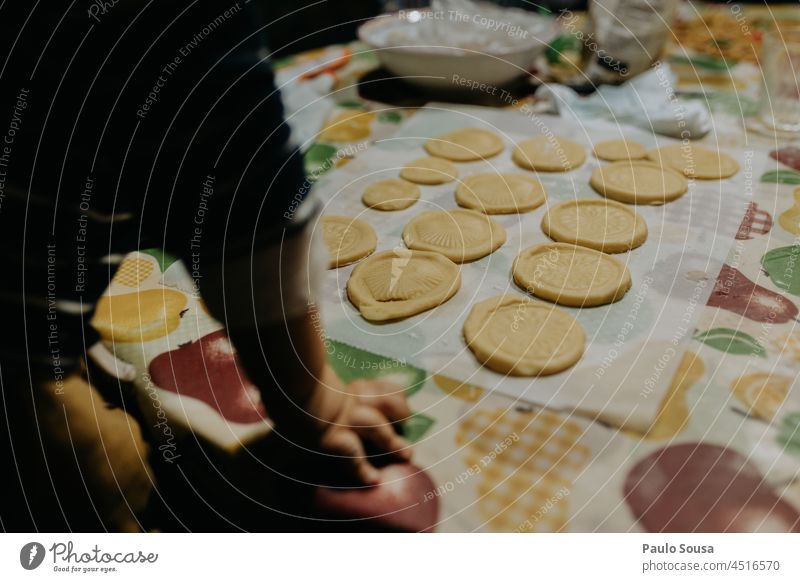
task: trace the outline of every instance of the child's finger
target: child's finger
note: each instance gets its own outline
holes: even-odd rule
[[[353,410],[350,420],[356,432],[381,450],[395,454],[405,460],[409,460],[411,456],[410,444],[402,437],[396,433],[386,418],[375,408],[367,406],[359,406]]]
[[[343,429],[331,429],[323,439],[322,446],[326,453],[340,457],[350,474],[365,485],[376,485],[380,480],[380,473],[368,462],[362,442],[356,433],[351,430]]]
[[[400,422],[412,415],[405,398],[403,388],[391,382],[359,380],[352,384],[359,399],[362,403],[377,408],[392,422]]]

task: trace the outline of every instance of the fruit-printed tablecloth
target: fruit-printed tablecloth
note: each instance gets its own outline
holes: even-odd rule
[[[585,415],[542,409],[395,359],[329,339],[330,362],[346,382],[363,377],[386,377],[405,386],[415,415],[404,427],[406,436],[416,443],[414,461],[435,483],[418,503],[432,505],[437,531],[654,531],[725,530],[800,531],[800,315],[800,147],[757,142],[752,167],[766,167],[747,175],[748,210],[719,274],[707,282],[714,288],[694,327],[688,351],[684,353],[649,426],[632,431]],[[138,252],[128,256],[98,311],[98,326],[117,357],[133,365],[137,397],[165,451],[179,450],[180,439],[202,437],[233,458],[270,431],[257,390],[243,377],[220,325],[208,316],[183,265],[158,252]],[[328,104],[323,132],[306,146],[307,166],[313,177],[348,161],[377,138],[388,136],[410,112],[356,99],[354,82],[377,63],[352,45],[281,63],[286,76],[311,69],[307,82],[326,77],[324,92],[338,96]],[[666,277],[704,256],[689,247],[674,263],[664,262],[661,271]],[[722,133],[733,147],[754,143],[739,129],[742,120]],[[154,311],[144,341],[136,341],[147,309]],[[696,276],[707,277],[705,267],[698,266]],[[692,278],[675,284],[692,286]]]

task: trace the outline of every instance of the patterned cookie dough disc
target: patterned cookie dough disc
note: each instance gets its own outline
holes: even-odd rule
[[[464,338],[469,348],[480,362],[489,368],[498,372],[518,376],[535,376],[555,374],[569,368],[577,362],[584,352],[585,334],[579,323],[569,314],[551,305],[524,297],[509,295],[490,298],[474,305],[463,327]]]
[[[440,158],[428,157],[414,160],[408,163],[400,172],[400,177],[414,183],[426,185],[437,185],[446,183],[452,181],[458,177],[458,169],[450,162]]]
[[[574,244],[609,253],[619,253],[638,247],[644,243],[648,234],[647,224],[639,214],[629,207],[610,200],[583,199],[563,202],[549,209],[542,219],[541,227],[544,233],[555,241]]]
[[[500,137],[494,133],[483,129],[473,128],[467,128],[444,134],[430,140],[423,146],[430,155],[454,161],[463,162],[488,158],[496,155],[503,150],[504,144]]]
[[[353,271],[347,285],[348,297],[365,319],[378,322],[400,319],[420,313],[444,303],[456,293],[460,286],[460,273],[457,265],[439,253],[402,249],[395,249],[375,254],[357,266]]]
[[[344,216],[331,216],[322,216],[321,224],[323,239],[330,253],[329,268],[335,268],[350,264],[374,252],[377,245],[377,237],[373,228],[365,221],[355,218]]]
[[[711,180],[727,178],[736,174],[739,170],[739,165],[733,158],[723,153],[692,144],[675,144],[647,151],[647,158],[660,165],[671,168],[689,177],[705,180]]]
[[[466,177],[456,190],[456,202],[461,206],[489,214],[504,214],[528,212],[540,206],[545,202],[546,196],[544,188],[539,180],[519,174],[507,173],[482,173]]]
[[[512,154],[512,160],[519,166],[525,169],[547,172],[562,172],[574,169],[582,165],[586,158],[584,148],[579,144],[566,138],[542,136],[521,142],[517,145]]]
[[[413,205],[420,197],[420,190],[415,184],[401,179],[388,179],[379,181],[369,185],[364,192],[362,196],[362,200],[365,205],[378,210],[387,211],[393,211],[405,209]]]
[[[593,150],[595,157],[602,160],[611,162],[627,160],[638,160],[645,159],[647,155],[646,147],[638,142],[621,139],[619,140],[611,140],[598,143]]]
[[[606,254],[592,249],[564,243],[548,243],[524,249],[515,260],[513,267],[513,278],[518,285],[533,295],[566,306],[584,307],[602,305],[617,301],[622,298],[632,285],[630,273],[622,263]]]
[[[458,263],[476,260],[492,253],[506,242],[506,232],[497,222],[485,215],[471,210],[456,209],[445,211],[429,211],[418,214],[406,226],[403,231],[403,239],[406,245],[412,249],[437,252]]]
[[[675,200],[688,191],[688,183],[685,177],[677,171],[660,166],[651,162],[641,161],[628,162],[624,161],[614,163],[595,169],[590,177],[590,185],[599,193],[607,198],[630,204],[637,204],[660,205]]]

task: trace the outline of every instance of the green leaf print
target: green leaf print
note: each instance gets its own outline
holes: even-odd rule
[[[796,184],[800,184],[800,172],[786,169],[775,170],[766,172],[761,176],[760,181],[764,183]]]
[[[416,413],[405,421],[403,424],[403,433],[406,439],[413,443],[419,441],[436,421],[434,419],[421,413]]]
[[[149,255],[155,258],[159,266],[161,272],[163,273],[174,263],[178,260],[178,258],[160,249],[146,249],[139,252]]]
[[[752,355],[762,357],[766,357],[766,352],[763,346],[754,338],[748,334],[743,332],[728,328],[715,328],[696,335],[694,339],[716,349],[730,354],[743,355]]]
[[[772,281],[777,287],[794,295],[800,296],[800,244],[777,248],[772,250],[763,255],[761,262],[762,266]]]

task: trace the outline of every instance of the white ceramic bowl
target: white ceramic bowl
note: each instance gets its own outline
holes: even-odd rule
[[[505,85],[528,71],[536,58],[557,33],[558,27],[554,19],[535,16],[534,28],[518,33],[518,38],[506,41],[505,46],[450,46],[415,39],[415,31],[411,28],[431,24],[424,15],[418,19],[409,18],[409,12],[380,16],[365,23],[358,30],[359,39],[372,48],[383,66],[397,76],[410,83],[429,88],[452,90],[488,90],[493,87]],[[418,11],[422,15],[431,13],[427,11]]]

